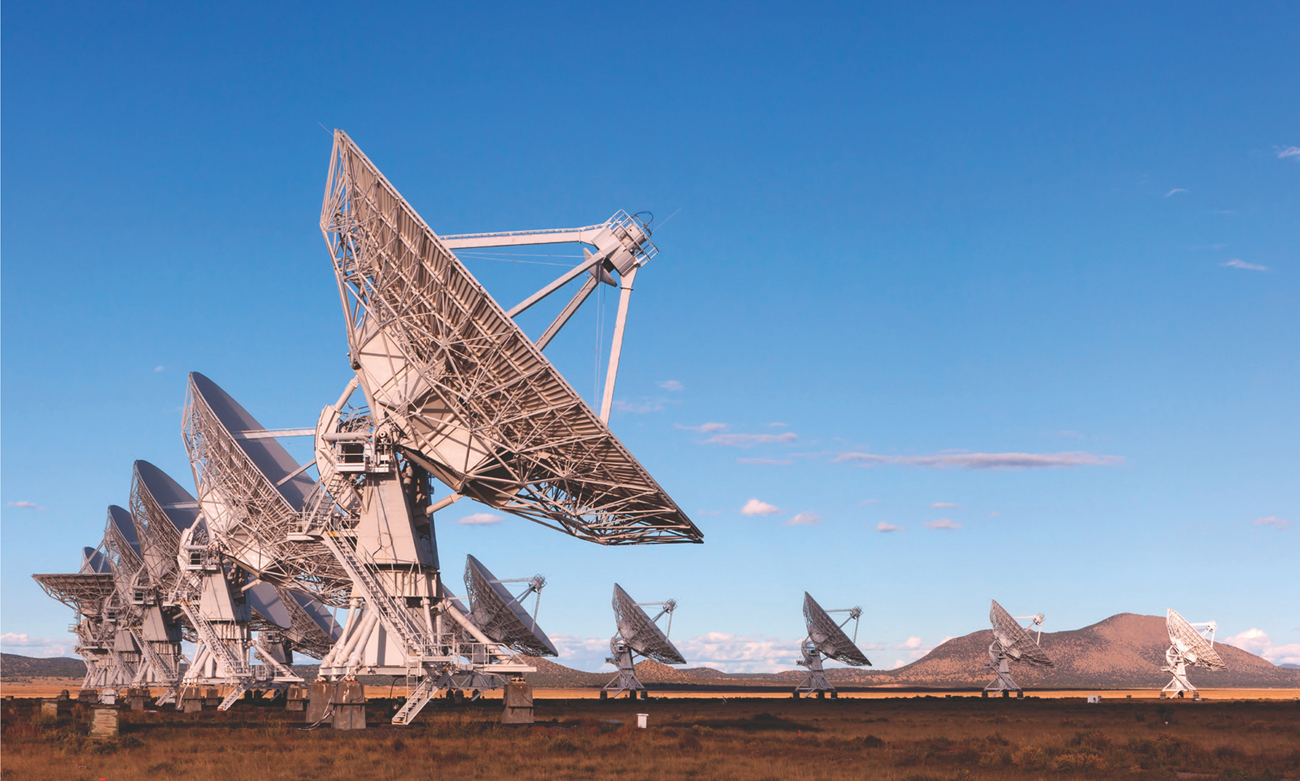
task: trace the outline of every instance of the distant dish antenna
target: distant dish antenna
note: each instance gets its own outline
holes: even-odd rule
[[[1226,664],[1214,648],[1214,638],[1218,625],[1215,621],[1190,623],[1170,607],[1167,611],[1166,625],[1171,644],[1165,653],[1166,665],[1160,670],[1171,673],[1173,679],[1162,689],[1161,698],[1175,695],[1182,699],[1186,692],[1193,692],[1193,699],[1199,699],[1199,693],[1186,676],[1188,666],[1200,667],[1210,670],[1226,670]]]
[[[77,574],[33,574],[33,578],[50,597],[73,609],[76,614],[76,622],[71,629],[77,636],[75,652],[82,657],[87,669],[81,687],[82,691],[93,691],[98,699],[101,692],[109,688],[116,689],[130,684],[130,675],[116,655],[113,643],[115,636],[115,624],[104,619],[116,610],[117,592],[109,561],[96,548],[86,547],[82,550],[81,565]]]
[[[1041,667],[1054,667],[1053,662],[1039,645],[1044,615],[1040,613],[1032,616],[1012,617],[995,599],[991,603],[990,618],[994,640],[988,648],[989,668],[997,677],[985,687],[983,696],[987,697],[990,692],[998,693],[1007,698],[1013,690],[1019,697],[1023,697],[1023,689],[1010,677],[1010,662],[1022,662]],[[1021,624],[1021,620],[1031,620],[1027,628]]]
[[[825,677],[822,658],[832,659],[851,666],[871,666],[870,662],[865,655],[856,645],[856,637],[862,609],[858,607],[826,611],[809,594],[805,592],[803,611],[808,634],[801,646],[802,658],[797,664],[808,669],[808,676],[794,691],[794,698],[815,695],[823,699],[828,691],[833,699],[837,697],[837,690]],[[844,613],[848,616],[839,624],[830,617],[829,613]],[[854,622],[852,639],[844,632],[844,628],[850,621]]]
[[[491,639],[508,647],[517,652],[533,656],[558,656],[558,651],[535,621],[541,592],[547,581],[540,574],[531,578],[499,580],[475,557],[468,555],[464,579],[470,606],[470,619]],[[511,594],[503,584],[524,583],[528,586],[517,596]],[[522,602],[530,596],[534,597],[533,612],[526,610]]]
[[[672,600],[650,603],[637,603],[616,583],[613,594],[613,607],[618,631],[610,641],[612,656],[605,661],[618,667],[617,676],[603,687],[601,697],[617,697],[626,690],[634,698],[644,699],[649,695],[636,675],[634,663],[636,654],[667,665],[679,665],[687,663],[684,657],[668,638],[676,602]],[[659,611],[652,619],[643,607],[660,607]],[[665,615],[668,619],[666,628],[661,629],[657,623]]]

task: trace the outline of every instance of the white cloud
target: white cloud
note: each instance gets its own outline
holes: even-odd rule
[[[891,533],[903,530],[903,527],[896,526],[884,521],[880,521],[875,528],[877,532],[884,533]]]
[[[634,400],[615,400],[612,405],[615,410],[635,414],[643,414],[660,411],[664,409],[664,404],[666,400],[661,398],[642,398]]]
[[[942,518],[925,522],[922,525],[929,529],[944,530],[954,530],[962,528],[962,524],[955,522],[948,518]]]
[[[789,465],[793,463],[791,460],[787,460],[763,458],[738,458],[736,463],[744,464],[767,465]]]
[[[781,512],[780,508],[770,504],[766,503],[755,498],[751,498],[740,510],[742,515],[751,516],[763,516],[776,514]]]
[[[820,517],[816,512],[805,511],[797,514],[785,522],[785,525],[815,525],[820,523]]]
[[[155,367],[154,372],[157,373],[163,372],[165,370],[163,365],[159,365]]]
[[[901,667],[907,663],[902,659],[896,659],[891,669]]]
[[[955,509],[962,508],[962,506],[954,503],[942,502],[936,502],[929,506],[936,509]]]
[[[1292,146],[1286,146],[1288,147],[1278,149],[1277,154],[1278,159],[1293,158],[1300,162],[1300,147]]]
[[[70,656],[74,653],[74,641],[70,638],[66,640],[57,640],[49,638],[33,638],[25,633],[4,633],[0,638],[0,650],[26,656],[47,657]]]
[[[1180,193],[1184,193],[1188,191],[1183,188],[1173,188],[1163,197],[1167,198],[1175,194]]]
[[[602,667],[606,667],[605,659],[610,654],[609,638],[591,638],[562,634],[548,634],[558,652],[555,662],[571,668],[588,671],[600,671]]]
[[[680,424],[673,424],[676,429],[695,431],[702,433],[711,433],[721,431],[725,431],[729,428],[728,424],[717,422],[707,422],[698,426],[687,426]]]
[[[16,501],[12,502],[8,502],[8,506],[23,509],[32,509],[44,512],[46,508],[29,501]]]
[[[734,447],[747,448],[759,444],[786,444],[793,443],[797,437],[792,431],[780,434],[748,434],[734,433],[718,434],[706,440],[705,444],[716,444],[727,447]]]
[[[1262,657],[1275,665],[1288,664],[1300,664],[1300,644],[1291,644],[1279,646],[1275,646],[1269,636],[1259,628],[1252,628],[1237,635],[1218,640],[1218,642],[1231,645]]]
[[[915,650],[921,648],[922,644],[922,639],[919,637],[909,637],[907,641],[901,644],[894,646],[892,650]]]
[[[684,390],[684,385],[680,382],[676,380],[667,380],[657,384],[659,388],[672,392]]]
[[[793,669],[795,660],[800,659],[800,641],[754,636],[743,636],[713,632],[683,640],[675,643],[688,660],[690,667],[704,666],[730,673],[753,673],[776,672]]]
[[[1289,525],[1288,521],[1274,516],[1270,516],[1257,519],[1253,521],[1253,525],[1258,526],[1263,526],[1268,525],[1273,526],[1280,531],[1286,529]]]
[[[505,517],[487,513],[476,513],[460,518],[456,523],[462,525],[491,525],[498,524],[504,521]]]
[[[1071,452],[1035,454],[1031,453],[971,453],[941,454],[925,456],[891,456],[851,452],[837,455],[834,461],[852,461],[866,467],[888,464],[942,469],[953,468],[976,470],[997,470],[1074,467],[1079,466],[1102,465],[1108,466],[1123,463],[1123,458],[1119,456],[1100,455],[1083,452]]]
[[[1225,267],[1236,268],[1248,270],[1261,271],[1267,271],[1269,267],[1261,265],[1248,263],[1238,258],[1233,258],[1219,265]]]
[[[880,501],[877,499],[865,499],[858,502],[859,506],[868,506],[874,504],[876,504]]]

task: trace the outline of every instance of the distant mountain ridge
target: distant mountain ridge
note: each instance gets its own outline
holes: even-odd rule
[[[1012,677],[1027,688],[1089,688],[1094,689],[1161,688],[1170,678],[1160,670],[1168,643],[1164,617],[1122,613],[1081,629],[1042,634],[1041,644],[1055,664],[1053,668],[1034,668],[1027,665],[1012,665]],[[827,677],[839,687],[981,688],[993,677],[987,668],[987,649],[992,640],[991,630],[982,630],[944,642],[918,661],[894,670],[838,667],[827,669]],[[1208,688],[1300,688],[1300,665],[1277,665],[1234,646],[1215,644],[1228,669],[1214,672],[1193,668],[1189,676],[1195,685]],[[645,659],[636,665],[638,677],[650,687],[767,688],[792,688],[805,676],[802,670],[752,674],[731,674],[707,667],[676,668]],[[0,674],[4,677],[83,677],[86,666],[77,658],[36,658],[0,653]],[[537,688],[598,688],[612,679],[615,671],[589,672],[568,668],[547,658],[528,658],[538,671],[527,677]],[[294,670],[308,680],[316,677],[316,665],[295,665]],[[378,685],[379,680],[366,679],[365,683]]]

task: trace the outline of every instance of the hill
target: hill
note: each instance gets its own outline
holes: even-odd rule
[[[51,658],[38,658],[0,652],[0,676],[6,679],[39,677],[62,678],[82,678],[86,673],[86,666],[80,658],[55,657]]]

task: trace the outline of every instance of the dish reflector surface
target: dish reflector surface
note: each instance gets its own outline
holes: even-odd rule
[[[1173,609],[1168,609],[1166,624],[1171,643],[1176,647],[1187,663],[1213,670],[1226,669],[1226,664],[1208,640],[1203,636],[1185,619]]]
[[[467,556],[467,564],[464,578],[470,605],[470,619],[489,638],[508,647],[517,652],[537,656],[558,656],[558,651],[546,635],[512,594],[474,556]]]
[[[627,645],[640,655],[665,664],[678,665],[687,663],[685,659],[650,616],[616,583],[614,587],[613,604],[619,634]]]
[[[458,493],[586,540],[606,544],[701,542],[702,533],[622,444],[346,134],[337,130],[321,220],[343,300],[352,361],[377,423],[392,421],[403,431],[399,443],[409,455]]]
[[[809,636],[822,654],[848,665],[861,666],[871,664],[865,655],[845,633],[842,629],[806,591],[803,610]]]
[[[295,583],[328,599],[344,599],[350,580],[328,550],[319,543],[290,541],[287,536],[296,529],[303,505],[315,482],[299,470],[299,465],[273,437],[249,438],[246,433],[266,430],[244,408],[212,381],[199,373],[191,373],[184,434],[198,489],[198,500],[210,532],[215,535],[242,566],[269,582],[284,585]]]
[[[143,460],[134,462],[131,496],[131,509],[142,558],[152,580],[164,590],[173,587],[182,531],[189,528],[199,517],[198,503],[187,490],[157,467]]]
[[[1054,667],[1053,662],[1033,638],[1000,604],[993,600],[991,604],[990,619],[994,636],[1009,658],[1039,666]]]

